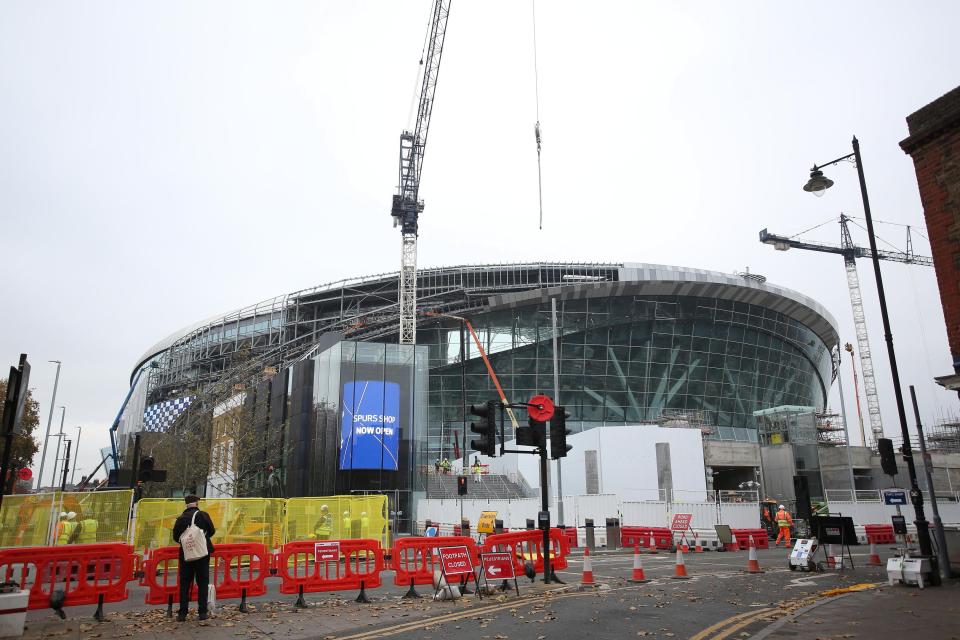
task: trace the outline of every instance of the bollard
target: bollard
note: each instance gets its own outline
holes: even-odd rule
[[[589,549],[595,549],[595,540],[594,521],[591,519],[585,519],[584,523],[585,533],[585,546]]]
[[[469,537],[470,535],[470,520],[467,518],[463,518],[461,521],[461,535]]]
[[[496,519],[494,525],[494,534],[501,534],[504,532],[503,521],[502,519]]]
[[[607,549],[619,549],[621,541],[621,530],[619,518],[606,518],[606,533],[607,541],[606,543]]]
[[[526,519],[526,528],[527,530],[531,530],[535,529],[535,523],[534,519]]]

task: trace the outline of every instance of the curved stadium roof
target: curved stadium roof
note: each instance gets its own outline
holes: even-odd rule
[[[729,274],[685,267],[638,263],[513,263],[493,265],[467,265],[419,270],[418,306],[422,309],[460,310],[474,308],[511,308],[558,295],[568,299],[636,295],[665,296],[673,295],[725,299],[769,308],[796,320],[811,329],[831,349],[839,342],[836,321],[822,305],[801,293],[771,284],[755,274]],[[349,319],[363,318],[374,320],[360,334],[367,340],[396,331],[397,317],[396,295],[398,271],[353,279],[347,279],[276,297],[187,326],[156,343],[138,359],[134,372],[147,361],[216,327],[262,316],[291,314],[300,305],[311,304],[332,306],[339,299],[339,317],[313,318],[313,331],[347,328]],[[358,314],[344,316],[343,299],[354,297]]]

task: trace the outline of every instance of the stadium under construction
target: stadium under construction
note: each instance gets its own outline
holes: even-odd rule
[[[422,269],[417,274],[418,310],[415,345],[398,344],[398,273],[344,280],[272,298],[186,327],[150,347],[132,368],[130,395],[116,424],[120,455],[128,459],[132,434],[174,434],[198,414],[220,419],[245,411],[258,437],[258,454],[240,457],[225,428],[211,431],[208,495],[263,494],[271,478],[285,497],[377,491],[396,495],[397,510],[411,512],[414,498],[449,493],[450,484],[431,480],[442,458],[464,457],[469,407],[498,397],[478,346],[482,346],[507,398],[520,402],[537,393],[554,394],[554,336],[559,366],[559,400],[570,415],[568,426],[578,435],[603,427],[656,427],[694,431],[702,453],[695,458],[704,491],[753,487],[784,502],[794,500],[793,476],[805,476],[811,495],[881,487],[879,464],[868,447],[847,447],[841,420],[829,411],[828,400],[840,344],[834,319],[818,302],[749,273],[728,274],[674,266],[622,263],[526,263]],[[528,492],[531,480],[522,468],[496,466],[504,496]],[[563,468],[590,492],[604,473],[600,458]],[[960,480],[946,462],[934,475],[938,491]],[[674,455],[672,476],[688,473],[681,463]],[[240,487],[236,465],[251,467]],[[604,491],[619,492],[618,480],[608,479]],[[674,485],[660,477],[660,490]]]

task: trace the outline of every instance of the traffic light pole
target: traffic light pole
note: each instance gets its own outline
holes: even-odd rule
[[[527,403],[519,404],[509,404],[503,403],[499,424],[500,428],[500,455],[507,453],[540,455],[540,463],[541,510],[538,515],[538,524],[542,531],[542,550],[544,561],[544,583],[548,584],[553,581],[557,580],[553,575],[550,559],[551,546],[550,541],[550,524],[548,474],[548,454],[546,442],[547,434],[544,427],[541,444],[534,450],[514,450],[506,449],[504,445],[505,441],[504,424],[503,416],[507,408],[518,408],[529,409],[531,405]]]
[[[549,497],[547,484],[548,468],[546,447],[539,448],[540,459],[541,511],[539,515],[539,524],[542,529],[543,540],[542,543],[542,553],[544,561],[544,584],[549,584],[551,580],[550,533]]]

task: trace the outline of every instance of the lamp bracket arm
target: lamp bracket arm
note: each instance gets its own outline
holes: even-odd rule
[[[833,160],[823,164],[818,165],[814,164],[812,171],[817,171],[825,167],[831,166],[843,161],[853,161],[855,158],[855,153],[851,153]]]

